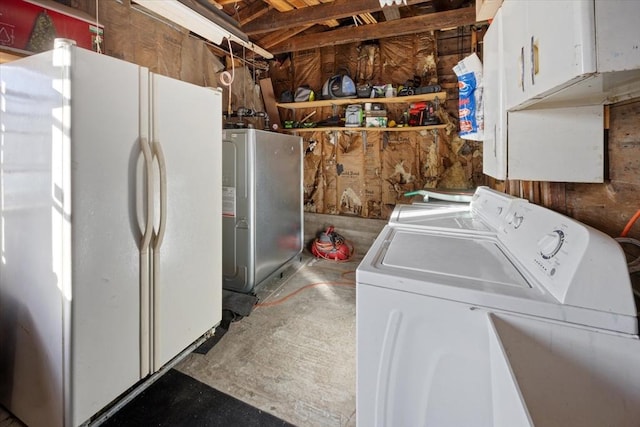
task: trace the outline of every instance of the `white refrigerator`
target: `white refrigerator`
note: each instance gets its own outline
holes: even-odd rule
[[[221,321],[221,92],[157,75],[139,66],[63,43],[52,50],[0,66],[0,403],[30,426],[75,426],[83,423],[143,379],[151,375],[213,330]]]

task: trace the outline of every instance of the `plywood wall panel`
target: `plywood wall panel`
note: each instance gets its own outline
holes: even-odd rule
[[[640,123],[638,119],[640,118],[640,102],[634,102],[610,107],[610,114],[609,147],[609,159],[610,165],[609,176],[612,181],[631,184],[640,186]]]
[[[365,204],[362,216],[369,218],[382,218],[382,190],[383,182],[381,166],[381,153],[383,141],[387,134],[376,132],[367,132],[367,138],[365,160]]]
[[[334,132],[325,132],[322,139],[323,143],[322,152],[323,157],[322,168],[323,185],[324,191],[323,209],[318,213],[339,214],[338,205],[338,190],[337,181],[338,175],[337,170],[338,166],[337,157],[338,134]]]
[[[350,44],[338,45],[334,47],[334,72],[332,75],[338,73],[340,69],[345,68],[350,76],[356,83],[358,67],[358,58],[359,54],[358,49],[358,44]],[[321,84],[325,83],[323,80]]]
[[[438,53],[436,37],[433,32],[432,32],[418,34],[414,39],[414,44],[413,49],[415,53],[415,58],[414,74],[421,77],[421,85],[431,85],[438,84],[438,76],[437,63]]]
[[[366,186],[365,173],[365,154],[364,143],[361,132],[354,131],[354,132],[345,131],[337,134],[338,145],[336,162],[337,182],[338,209],[340,214],[352,215],[359,216],[363,215],[366,197],[365,190]]]
[[[415,36],[403,36],[401,37],[393,37],[380,40],[380,52],[382,69],[379,83],[403,84],[409,79],[413,79],[415,72],[415,59],[414,42]]]
[[[308,85],[315,91],[319,91],[322,85],[322,74],[319,65],[321,60],[320,51],[319,49],[295,52],[293,59],[293,85],[291,89],[294,93],[297,88],[304,85]]]
[[[191,37],[186,37],[182,39],[181,50],[185,50],[193,53],[193,55],[181,55],[180,58],[181,59],[179,76],[181,80],[195,84],[202,84],[205,74],[206,67],[204,66],[205,52],[209,50],[206,47],[201,41]]]

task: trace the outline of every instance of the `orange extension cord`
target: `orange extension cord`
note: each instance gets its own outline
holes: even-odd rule
[[[622,237],[626,237],[634,224],[640,217],[640,210],[638,210],[629,221],[624,228],[620,236]]]
[[[284,297],[277,300],[263,303],[259,303],[255,304],[254,308],[265,307],[271,307],[283,303],[304,290],[319,286],[355,286],[355,281],[346,281],[344,282],[322,282],[312,283],[304,286],[289,294]],[[347,271],[342,273],[343,277],[348,274],[354,273],[354,271]]]

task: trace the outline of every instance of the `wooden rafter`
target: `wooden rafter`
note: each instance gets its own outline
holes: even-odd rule
[[[336,0],[330,3],[325,3],[309,8],[281,10],[276,7],[274,0],[267,1],[273,6],[275,10],[271,11],[260,18],[243,26],[243,31],[249,35],[257,34],[309,24],[319,24],[329,20],[347,18],[352,16],[359,15],[381,10],[379,0]],[[432,0],[408,0],[406,5],[414,5],[429,2]]]
[[[260,39],[258,43],[262,48],[268,49],[272,46],[277,45],[306,30],[313,26],[311,23],[310,25],[293,28],[286,31],[282,31],[274,32]]]
[[[217,1],[215,0],[207,0],[208,3],[212,5],[216,8],[220,10],[223,9],[223,5]]]
[[[263,16],[267,14],[272,8],[268,5],[260,1],[256,1],[249,6],[241,9],[238,13],[238,22],[240,26],[242,26]]]
[[[343,28],[322,33],[322,38],[316,34],[294,37],[268,49],[274,54],[298,51],[326,46],[352,43],[364,40],[370,40],[389,37],[405,35],[445,28],[456,27],[475,24],[475,7],[464,8],[435,13],[370,25],[364,25],[356,27]]]

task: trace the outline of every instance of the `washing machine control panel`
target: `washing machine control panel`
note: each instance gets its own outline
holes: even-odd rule
[[[490,225],[492,229],[497,229],[504,224],[504,220],[509,211],[510,205],[516,201],[527,202],[516,198],[507,194],[490,189],[487,187],[478,187],[471,201],[471,209],[473,213],[481,217],[486,223]]]
[[[537,205],[528,203],[514,203],[510,211],[505,218],[505,223],[499,235],[500,240],[505,244],[510,253],[514,255],[522,266],[556,297],[562,301],[572,283],[579,265],[584,255],[588,237],[585,226],[563,215]]]

